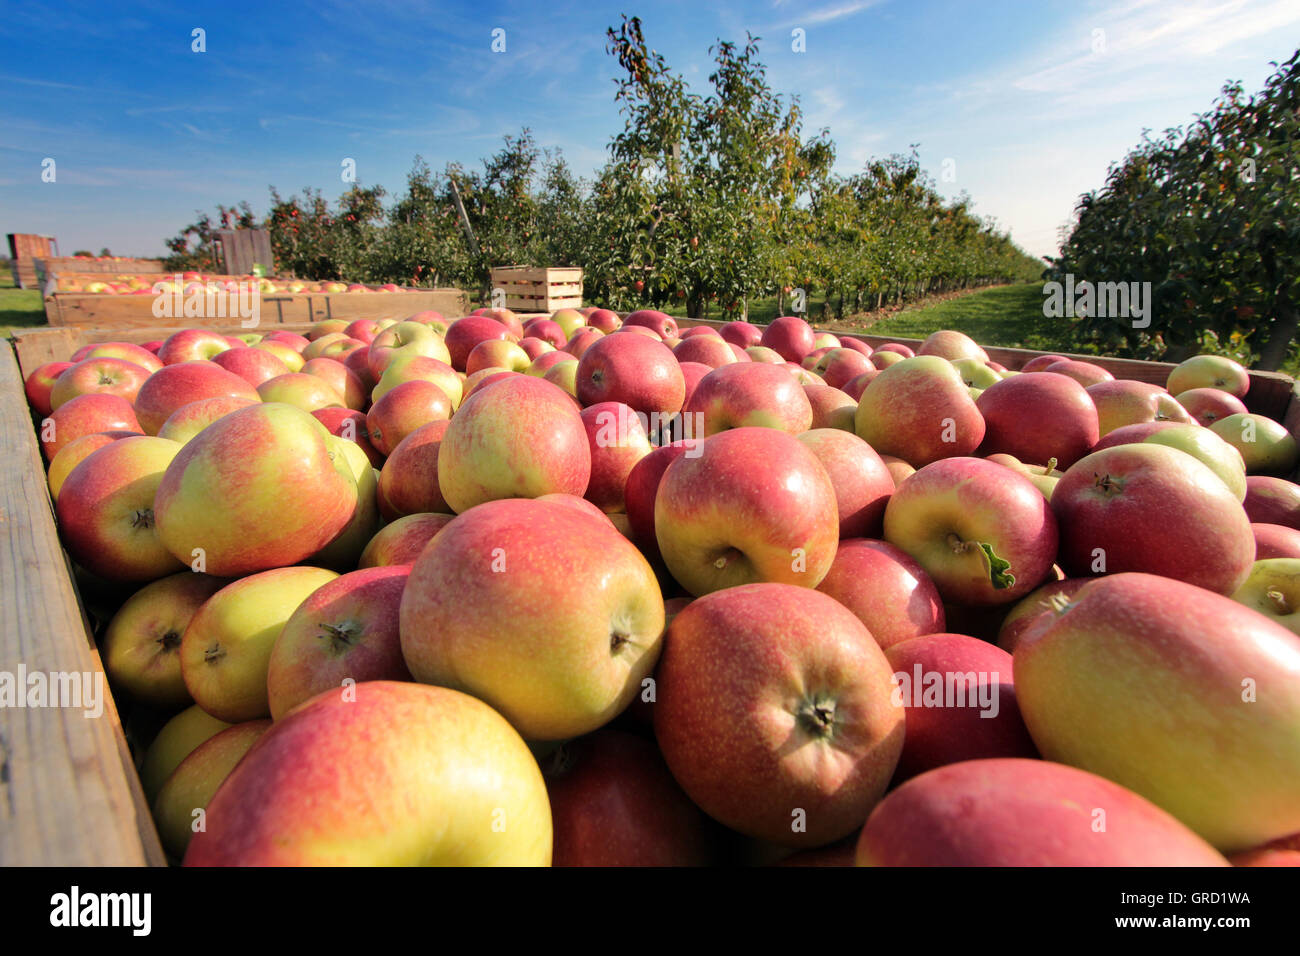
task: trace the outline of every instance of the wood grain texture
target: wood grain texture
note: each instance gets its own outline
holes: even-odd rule
[[[165,862],[98,657],[92,645],[64,553],[59,544],[41,462],[13,350],[0,347],[0,538],[0,601],[6,624],[0,631],[0,670],[16,676],[21,665],[27,672],[91,674],[102,686],[103,714],[88,718],[80,707],[0,707],[0,866],[147,865]]]

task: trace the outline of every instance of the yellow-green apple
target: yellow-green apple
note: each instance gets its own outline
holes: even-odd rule
[[[763,330],[759,327],[745,321],[732,321],[724,324],[719,328],[719,333],[723,339],[744,349],[761,344]]]
[[[417,428],[432,422],[449,419],[453,409],[445,392],[435,384],[424,380],[413,380],[401,384],[384,394],[371,408],[365,417],[366,431],[373,445],[385,456],[390,455],[399,442]]]
[[[812,406],[803,386],[785,371],[784,367],[759,363],[735,363],[714,370],[701,379],[683,411],[688,418],[702,423],[702,433],[698,427],[695,433],[708,436],[732,429],[750,426],[762,426],[796,435],[812,427],[813,413]]]
[[[96,357],[110,357],[127,360],[146,369],[150,373],[159,369],[163,364],[154,353],[139,345],[125,342],[107,342],[86,345],[76,351],[71,359],[73,363]]]
[[[1085,388],[1103,382],[1114,380],[1114,375],[1107,370],[1093,363],[1070,359],[1064,359],[1046,366],[1041,371],[1054,373],[1071,378]]]
[[[461,404],[464,388],[463,381],[448,364],[428,357],[417,356],[413,357],[400,357],[394,360],[384,372],[371,393],[372,402],[378,402],[386,393],[404,382],[419,380],[428,381],[438,386],[447,396],[454,411]]]
[[[809,429],[796,437],[816,455],[830,477],[834,491],[839,515],[839,538],[879,537],[886,505],[895,488],[893,478],[876,452],[865,442],[850,431],[831,428]]]
[[[1175,395],[1175,399],[1195,421],[1204,426],[1210,426],[1215,422],[1230,415],[1247,413],[1248,409],[1240,399],[1228,392],[1215,388],[1193,388]]]
[[[308,360],[304,365],[301,373],[319,378],[331,387],[334,392],[341,398],[343,406],[355,410],[365,410],[368,399],[368,392],[359,378],[339,360],[327,357],[319,357]]]
[[[761,345],[753,345],[745,348],[745,352],[752,362],[765,364],[784,365],[786,361],[779,353],[772,349]]]
[[[135,413],[146,434],[155,435],[170,415],[182,406],[204,398],[233,397],[258,402],[262,400],[258,392],[242,378],[209,361],[194,361],[168,365],[149,376],[139,390],[134,402]]]
[[[586,324],[607,334],[614,331],[621,326],[622,322],[617,313],[611,310],[598,308],[590,311],[587,316]]]
[[[313,323],[306,336],[309,343],[317,341],[328,336],[343,334],[349,323],[344,319],[328,319]],[[312,357],[304,355],[308,358]]]
[[[515,498],[487,502],[459,516],[437,535],[414,562],[401,603],[401,645],[406,662],[416,680],[462,689],[491,704],[528,740],[559,740],[594,731],[620,713],[637,693],[658,659],[664,622],[663,597],[653,571],[641,553],[604,519],[554,502]]]
[[[62,485],[56,506],[61,540],[77,564],[110,581],[149,582],[184,567],[161,542],[155,520],[154,496],[167,468],[182,447],[178,443],[154,437],[134,436],[117,440],[91,453],[72,470]]]
[[[322,356],[324,348],[336,342],[343,341],[349,338],[341,331],[314,335],[301,353],[305,361]]]
[[[221,785],[254,744],[271,726],[271,720],[262,719],[243,722],[220,731],[194,748],[173,771],[162,785],[153,803],[153,816],[163,846],[174,859],[182,858],[195,832],[200,831],[199,820],[206,826],[206,808]]]
[[[653,310],[636,310],[629,314],[623,321],[622,328],[644,328],[653,332],[661,339],[674,338],[678,337],[679,331],[676,321],[664,313]]]
[[[881,371],[891,366],[900,362],[905,358],[915,356],[906,356],[898,352],[881,347],[873,352],[870,359],[874,367]]]
[[[377,468],[382,467],[385,456],[372,445],[367,430],[367,416],[356,410],[336,407],[316,410],[311,413],[331,434],[357,444],[366,455],[371,465]]]
[[[174,333],[164,340],[157,354],[158,359],[165,365],[212,359],[218,354],[232,348],[231,344],[224,336],[212,331],[201,329],[184,329]]]
[[[1251,523],[1252,531],[1256,545],[1256,561],[1272,558],[1300,558],[1300,530],[1272,523]]]
[[[1300,830],[1300,637],[1263,615],[1228,598],[1179,581],[1148,574],[1126,572],[1093,581],[1051,615],[1040,618],[1022,637],[1014,653],[1017,695],[1026,724],[1043,757],[1094,772],[1131,789],[1165,809],[1223,852],[1242,850]]]
[[[961,332],[950,330],[941,330],[930,334],[915,352],[919,356],[936,356],[950,361],[965,358],[975,359],[981,363],[986,363],[989,359],[987,353],[972,339]]]
[[[403,682],[372,681],[355,685],[350,696],[338,691],[322,693],[274,724],[222,785],[208,806],[206,831],[195,834],[185,858],[186,866],[237,865],[550,865],[553,830],[544,780],[527,745],[502,717],[481,701],[450,689]]]
[[[418,427],[399,442],[385,462],[380,472],[377,494],[381,515],[388,520],[419,513],[443,513],[452,511],[442,494],[439,479],[439,457],[441,444],[450,425],[449,420],[440,420]]]
[[[557,349],[561,349],[567,344],[568,336],[559,325],[548,318],[540,318],[529,321],[524,327],[526,336],[542,340]]]
[[[271,652],[267,674],[267,689],[271,718],[278,720],[296,706],[321,692],[346,688],[347,681],[410,680],[411,676],[403,659],[399,631],[399,607],[411,566],[368,568],[347,573],[321,586],[303,601],[284,624]]]
[[[590,478],[584,497],[604,512],[622,512],[626,510],[625,491],[629,474],[637,463],[652,451],[644,421],[627,405],[615,401],[590,405],[581,412],[581,419],[588,438],[591,458]]]
[[[1232,595],[1232,599],[1274,620],[1294,633],[1300,634],[1300,559],[1283,557],[1258,559],[1253,564],[1249,575],[1239,589]]]
[[[292,370],[282,360],[269,351],[250,347],[229,348],[212,359],[214,363],[245,380],[249,385],[255,388],[267,380],[288,373]]]
[[[1142,443],[1120,445],[1090,454],[1072,466],[1058,482],[1050,503],[1060,525],[1060,563],[1073,577],[1134,570],[1163,575],[1223,594],[1232,594],[1244,580],[1254,560],[1254,542],[1249,520],[1240,502],[1215,472],[1191,455],[1163,445]]]
[[[471,374],[488,367],[521,372],[528,370],[532,360],[519,344],[501,339],[491,339],[481,342],[472,349],[467,357],[465,369],[467,374]]]
[[[304,371],[280,376],[268,380],[257,387],[257,393],[263,402],[289,404],[307,413],[327,407],[346,407],[342,395],[327,381]]]
[[[894,785],[935,768],[968,760],[1003,758],[1036,758],[1038,754],[1019,713],[1014,685],[1012,656],[1004,650],[979,639],[962,634],[934,633],[905,640],[886,649],[886,656],[893,671],[895,705],[904,708],[905,741],[893,779]]]
[[[1157,385],[1133,380],[1112,380],[1086,387],[1098,412],[1100,435],[1104,436],[1117,428],[1127,425],[1155,421],[1193,422],[1191,416],[1169,393]]]
[[[86,359],[66,369],[59,375],[50,391],[50,408],[55,410],[73,398],[83,394],[101,393],[118,395],[130,402],[134,402],[138,391],[150,374],[148,370],[132,362],[122,359],[107,357]]]
[[[677,359],[666,345],[644,336],[616,333],[604,337],[589,348],[578,362],[576,373],[576,397],[585,406],[608,401],[622,402],[637,411],[649,414],[674,415],[682,409],[685,392],[685,382]]]
[[[226,396],[202,399],[181,406],[172,413],[158,430],[158,437],[185,444],[210,424],[231,412],[257,403],[246,398]]]
[[[1054,602],[1071,599],[1082,587],[1091,582],[1094,578],[1064,578],[1046,583],[1016,604],[1002,620],[997,635],[996,644],[1008,653],[1013,653],[1024,633],[1034,624],[1038,617],[1053,610]]]
[[[370,344],[367,355],[368,367],[376,379],[380,378],[395,356],[421,356],[434,359],[450,366],[451,360],[450,352],[442,337],[427,325],[407,320],[389,327],[378,333]]]
[[[875,369],[868,355],[848,347],[839,347],[826,352],[813,368],[825,381],[827,385],[836,388],[841,388],[858,376]]]
[[[1263,415],[1248,413],[1230,415],[1213,423],[1209,429],[1241,452],[1248,474],[1287,476],[1295,469],[1300,453],[1296,440],[1281,424]]]
[[[518,344],[520,349],[528,356],[530,364],[542,354],[557,351],[556,347],[549,342],[539,338],[529,336],[520,340]]]
[[[53,411],[50,402],[52,388],[59,375],[75,363],[69,362],[52,362],[39,366],[25,380],[25,393],[32,408],[38,415],[47,416]]]
[[[162,785],[176,767],[200,744],[231,725],[208,714],[196,705],[191,705],[168,720],[158,732],[144,754],[140,770],[141,783],[146,798],[151,806]]]
[[[1246,494],[1246,482],[1245,465],[1239,452],[1211,430],[1199,425],[1167,422],[1153,422],[1121,427],[1109,433],[1093,447],[1095,452],[1121,444],[1138,443],[1166,445],[1191,455],[1215,472],[1239,501],[1243,501]]]
[[[694,362],[713,368],[735,363],[737,359],[729,344],[718,336],[698,335],[683,339],[673,352],[679,363]]]
[[[1276,477],[1252,475],[1247,477],[1247,493],[1243,503],[1246,514],[1252,522],[1276,524],[1300,530],[1300,486],[1290,481]]]
[[[655,734],[670,771],[691,799],[714,819],[746,835],[797,848],[823,845],[856,831],[885,790],[903,747],[903,710],[892,705],[890,664],[859,619],[829,596],[780,583],[758,583],[718,591],[693,601],[675,616],[665,638],[664,654],[656,673]]]
[[[493,318],[483,315],[476,316],[472,315],[457,320],[450,325],[445,336],[445,344],[449,354],[449,364],[458,371],[465,371],[469,353],[481,342],[494,339],[517,341],[518,336],[514,336],[507,326]]]
[[[358,562],[359,569],[387,566],[411,565],[430,541],[453,520],[454,515],[435,513],[418,513],[400,517],[380,529],[367,545]]]
[[[44,455],[49,462],[65,447],[79,438],[96,433],[124,431],[144,434],[131,403],[117,395],[94,393],[73,398],[40,422],[38,433]]]
[[[861,398],[855,418],[856,433],[878,452],[898,456],[917,468],[941,459],[969,455],[979,446],[986,432],[983,417],[958,373],[948,360],[932,355],[923,355],[901,360],[885,369],[870,382]]]
[[[949,458],[925,466],[901,483],[889,500],[884,517],[884,539],[908,553],[925,569],[946,601],[980,607],[1009,604],[1029,593],[1048,577],[1057,551],[1058,529],[1050,505],[1032,482],[1002,466],[979,458]]]
[[[154,581],[133,594],[118,610],[108,624],[100,646],[106,673],[115,687],[124,691],[130,699],[166,710],[172,710],[193,703],[182,679],[179,653],[182,636],[191,619],[205,601],[228,582],[205,574],[197,574],[186,570]]]
[[[834,428],[855,433],[855,418],[857,401],[840,389],[824,385],[811,384],[803,386],[804,391],[809,400],[813,413],[811,429]]]
[[[346,459],[329,448],[332,437],[318,420],[299,409],[279,403],[264,403],[233,411],[207,427],[176,454],[158,489],[154,509],[159,539],[172,554],[195,569],[222,576],[235,576],[289,565],[311,556],[335,538],[351,519],[357,500],[356,480]]]
[[[587,323],[584,315],[576,309],[568,308],[562,308],[551,314],[550,319],[560,327],[567,339],[571,339],[576,331]]]
[[[79,463],[95,451],[121,438],[137,436],[139,432],[121,431],[112,431],[85,435],[64,446],[49,463],[47,481],[52,501],[57,502],[60,490],[67,477]]]
[[[941,632],[945,627],[945,612],[937,588],[919,564],[904,551],[884,541],[857,538],[841,540],[829,571],[818,586],[818,590],[834,598],[859,618],[882,649],[920,635]]]
[[[967,386],[975,389],[982,390],[1001,380],[1001,376],[987,364],[971,358],[953,360],[952,364]]]
[[[744,426],[709,437],[696,449],[689,449],[672,461],[664,472],[654,499],[656,540],[668,570],[689,593],[698,595],[753,582],[782,582],[816,589],[833,561],[838,537],[839,519],[832,480],[816,455],[796,438],[776,429]]]
[[[775,319],[763,329],[759,342],[761,346],[775,350],[785,361],[798,363],[817,346],[814,344],[815,332],[811,325],[803,319],[796,316],[783,316]]]
[[[556,350],[540,353],[533,359],[525,373],[537,377],[543,377],[553,366],[566,362],[574,362],[576,367],[576,360],[568,353]]]
[[[1186,360],[1171,370],[1166,383],[1167,390],[1176,395],[1192,389],[1210,388],[1223,390],[1239,399],[1247,394],[1250,384],[1249,374],[1245,368],[1230,358],[1213,355],[1198,355]]]
[[[541,766],[547,786],[554,828],[553,866],[705,866],[714,862],[714,826],[681,790],[652,741],[620,730],[606,728],[565,743],[546,757]]]
[[[1100,776],[1056,763],[1020,758],[998,758],[951,764],[918,776],[891,792],[873,811],[858,841],[856,859],[858,866],[1086,867],[1097,866],[1227,866],[1227,861],[1212,847],[1175,818],[1137,794]]]
[[[558,386],[529,376],[513,375],[468,398],[453,417],[440,444],[437,472],[443,500],[458,514],[482,502],[509,497],[534,497],[555,491],[583,496],[591,475],[591,454],[580,411]],[[425,507],[421,511],[439,511],[447,509]]]
[[[326,441],[333,458],[345,460],[355,481],[356,497],[348,523],[331,541],[315,554],[306,559],[310,564],[342,572],[356,568],[360,555],[383,523],[378,505],[378,473],[372,466],[365,452],[356,443],[331,435]]]
[[[267,337],[249,347],[258,350],[265,351],[279,359],[286,366],[289,371],[300,371],[305,361],[299,351],[283,341]]]
[[[182,635],[180,651],[181,670],[186,688],[199,706],[214,716],[232,723],[270,716],[267,681],[268,667],[275,641],[295,609],[320,587],[339,576],[323,568],[297,566],[278,568],[243,577],[220,589],[199,608]]]
[[[1001,380],[986,387],[975,403],[985,423],[985,435],[979,451],[984,456],[994,453],[1006,453],[1025,461],[1044,464],[1054,457],[1062,468],[1067,468],[1090,451],[1099,439],[1099,421],[1096,407],[1084,387],[1067,376],[1044,372]]]
[[[815,332],[814,337],[814,349],[826,348],[831,349],[841,348],[840,339],[832,333],[828,332]]]
[[[986,456],[985,460],[1005,466],[1028,478],[1043,495],[1049,502],[1057,484],[1064,473],[1053,466],[1055,459],[1049,459],[1048,465],[1027,464],[1012,455],[1001,453],[995,453]]]

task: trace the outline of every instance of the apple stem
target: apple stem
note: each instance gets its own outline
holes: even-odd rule
[[[1292,613],[1292,609],[1288,601],[1283,593],[1276,589],[1270,589],[1266,591],[1266,597],[1272,604],[1276,613],[1283,615],[1287,615]]]

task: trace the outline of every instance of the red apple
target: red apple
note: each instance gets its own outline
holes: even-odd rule
[[[433,383],[421,379],[399,384],[376,401],[366,416],[366,432],[371,442],[380,453],[386,456],[391,454],[399,442],[416,429],[432,422],[450,419],[452,411],[450,402],[443,390]]]
[[[365,454],[371,465],[376,468],[382,467],[385,456],[374,447],[368,436],[366,415],[351,409],[335,407],[316,410],[311,413],[327,430],[331,434],[357,444]]]
[[[1055,373],[1071,378],[1085,388],[1103,382],[1114,380],[1114,376],[1107,370],[1092,363],[1067,359],[1046,366],[1042,371]]]
[[[628,477],[634,466],[652,450],[644,423],[629,406],[614,401],[589,406],[581,412],[581,419],[588,438],[591,455],[590,480],[584,497],[604,512],[622,512],[626,510],[625,491]]]
[[[245,380],[253,389],[272,378],[289,373],[291,368],[269,351],[248,347],[229,348],[212,359],[213,363]]]
[[[842,347],[828,351],[812,369],[822,376],[828,386],[842,388],[860,375],[877,371],[867,355],[851,348]]]
[[[1255,561],[1273,558],[1300,558],[1300,529],[1269,523],[1252,523],[1251,526],[1256,545]]]
[[[997,646],[1012,654],[1026,631],[1035,624],[1041,615],[1052,612],[1056,604],[1072,599],[1075,594],[1094,578],[1063,578],[1047,582],[1024,598],[1007,613],[1000,623],[996,639]]]
[[[70,360],[74,363],[92,358],[107,357],[123,359],[139,366],[151,373],[164,366],[155,353],[139,345],[125,342],[106,342],[88,344],[78,349]]]
[[[841,539],[850,538],[879,537],[886,505],[895,488],[893,478],[876,452],[852,432],[831,428],[804,431],[797,438],[815,454],[829,475],[834,489],[839,515],[839,535]]]
[[[610,310],[597,308],[588,312],[586,321],[588,325],[608,334],[621,326],[622,322],[617,313]]]
[[[622,402],[639,412],[672,416],[681,410],[685,391],[685,384],[679,363],[667,346],[637,335],[615,333],[604,337],[589,348],[579,361],[576,373],[577,397],[584,406],[609,401]]]
[[[985,424],[981,414],[959,374],[948,360],[932,355],[924,355],[900,361],[884,370],[872,380],[862,396],[855,419],[856,433],[880,453],[893,455],[918,468],[940,459],[969,455],[979,446],[985,435]]]
[[[757,363],[736,363],[716,369],[701,379],[683,412],[703,424],[703,436],[713,435],[727,430],[749,426],[763,426],[797,435],[812,426],[812,407],[804,388],[780,366]]]
[[[443,513],[451,510],[444,498],[439,483],[438,465],[441,443],[450,424],[450,420],[440,420],[418,427],[399,442],[381,468],[377,495],[382,516],[389,521],[405,515],[421,513]]]
[[[257,404],[245,398],[231,397],[216,397],[198,400],[182,406],[170,415],[158,431],[158,437],[185,444],[209,425],[235,410]]]
[[[724,324],[718,331],[722,338],[726,341],[744,349],[754,346],[760,345],[763,333],[763,329],[744,321],[732,321]]]
[[[664,313],[652,310],[637,310],[628,315],[623,322],[623,328],[639,327],[651,330],[662,340],[671,337],[676,338],[678,334],[678,327],[676,321]]]
[[[945,626],[945,613],[937,588],[921,566],[910,555],[887,542],[867,539],[847,539],[840,542],[832,566],[817,589],[836,599],[859,618],[883,649],[920,635],[941,632]]]
[[[1221,419],[1236,414],[1246,414],[1248,410],[1245,404],[1238,398],[1229,392],[1216,388],[1190,388],[1176,395],[1175,399],[1195,421],[1204,426],[1209,426]]]
[[[951,361],[966,358],[974,359],[982,364],[988,361],[988,354],[969,337],[959,331],[943,330],[930,334],[916,351],[917,356],[937,356]]]
[[[136,417],[147,434],[155,435],[170,415],[182,406],[204,398],[227,397],[241,398],[254,402],[262,402],[260,394],[242,378],[211,362],[194,361],[170,364],[149,376],[140,389],[134,403]]]
[[[133,403],[141,387],[150,376],[148,370],[130,361],[108,357],[86,359],[64,370],[58,377],[51,389],[49,397],[51,408],[55,410],[78,395],[100,393],[117,395]]]
[[[25,380],[25,393],[32,408],[38,415],[47,416],[51,413],[50,394],[53,386],[59,375],[65,370],[72,367],[73,362],[49,362],[35,369]]]
[[[809,400],[813,413],[811,429],[834,428],[853,433],[855,429],[855,418],[857,401],[840,389],[826,385],[810,384],[802,387]]]
[[[466,359],[465,372],[471,375],[478,371],[489,367],[521,372],[528,368],[532,360],[518,344],[502,339],[492,339],[481,342],[472,349]]]
[[[1097,409],[1099,418],[1099,431],[1102,436],[1124,425],[1163,420],[1192,423],[1191,417],[1176,400],[1163,389],[1156,385],[1132,380],[1113,380],[1086,387]]]
[[[1067,356],[1051,353],[1036,356],[1024,364],[1020,370],[1024,373],[1028,373],[1046,370],[1050,366],[1058,362],[1068,360]]]
[[[625,503],[634,541],[647,556],[658,559],[659,555],[657,539],[655,533],[655,502],[659,486],[665,471],[676,458],[690,451],[698,455],[699,439],[677,441],[654,448],[633,466],[625,483]]]
[[[73,398],[40,422],[38,433],[40,442],[47,461],[51,461],[60,450],[82,436],[103,432],[126,431],[144,434],[130,402],[117,395],[93,393]]]
[[[469,316],[457,320],[450,325],[445,336],[445,344],[450,356],[450,365],[458,371],[465,371],[469,354],[475,346],[484,341],[495,339],[511,341],[516,340],[507,326],[493,318],[485,316]]]
[[[713,369],[709,366],[696,362],[679,362],[685,386],[683,408],[687,405],[699,384]]]
[[[979,450],[983,456],[993,453],[1010,454],[1026,462],[1046,464],[1053,458],[1063,471],[1088,453],[1099,440],[1099,425],[1097,411],[1089,394],[1076,380],[1049,372],[1015,376],[998,382],[985,389],[976,401],[976,406],[985,421],[985,435]]]
[[[211,331],[200,329],[184,329],[170,335],[163,343],[158,352],[158,357],[164,365],[169,365],[210,359],[232,347],[230,342],[223,336]]]
[[[804,319],[794,316],[783,316],[776,319],[763,329],[759,344],[777,352],[785,361],[799,363],[814,347],[815,330]]]
[[[714,368],[735,363],[737,359],[730,345],[716,335],[698,335],[683,339],[672,352],[680,363],[691,362],[702,364]]]
[[[1246,478],[1247,492],[1243,505],[1246,513],[1251,522],[1276,524],[1300,530],[1300,485],[1277,477],[1251,475]]]
[[[417,513],[398,518],[381,529],[366,546],[359,560],[358,568],[411,565],[431,540],[455,518],[451,514]]]
[[[328,385],[342,400],[343,405],[347,408],[360,411],[365,409],[368,402],[368,392],[357,375],[336,359],[325,357],[317,357],[309,360],[303,366],[302,373],[319,378]]]

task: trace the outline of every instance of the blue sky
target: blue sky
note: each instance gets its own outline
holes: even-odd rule
[[[271,184],[287,195],[309,185],[337,196],[343,159],[355,159],[359,181],[400,190],[417,152],[437,170],[450,160],[474,165],[499,147],[502,136],[528,125],[541,146],[559,147],[578,173],[588,174],[604,161],[608,141],[622,125],[613,97],[616,63],[605,52],[605,30],[627,12],[641,16],[649,42],[702,93],[706,87],[712,42],[757,34],[772,85],[801,99],[809,130],[827,125],[838,147],[841,172],[918,143],[922,162],[938,180],[948,159],[955,177],[940,188],[972,195],[977,213],[994,217],[1033,254],[1050,254],[1079,194],[1102,183],[1108,165],[1139,140],[1142,130],[1177,126],[1208,107],[1225,80],[1240,79],[1251,92],[1300,45],[1300,3],[1295,0],[1137,0],[1009,2],[998,0],[773,0],[769,2],[511,3],[322,2],[298,3],[42,3],[7,3],[0,31],[0,231],[55,234],[62,252],[109,247],[117,254],[153,255],[200,210],[245,199],[264,213]],[[191,51],[194,28],[206,30],[206,53]],[[56,182],[40,180],[45,158],[56,160]],[[494,28],[505,30],[505,53],[491,51]],[[795,28],[806,31],[806,52],[791,50]]]

